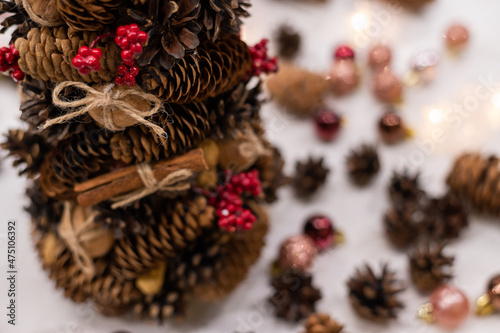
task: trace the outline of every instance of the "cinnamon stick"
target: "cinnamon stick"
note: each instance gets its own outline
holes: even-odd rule
[[[140,188],[144,186],[142,180],[136,170],[135,166],[131,166],[111,172],[82,183],[78,184],[74,187],[75,192],[81,192],[77,197],[78,203],[84,207],[94,205],[114,197]],[[208,169],[202,149],[194,149],[182,155],[166,161],[159,162],[151,166],[156,179],[160,180],[174,172],[182,169],[186,169],[194,173],[197,173],[202,171]]]

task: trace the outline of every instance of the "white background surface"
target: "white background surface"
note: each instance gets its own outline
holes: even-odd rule
[[[123,318],[105,318],[93,312],[90,305],[77,305],[63,298],[62,292],[54,290],[53,283],[40,268],[29,237],[29,218],[22,208],[27,202],[24,196],[25,180],[18,177],[8,161],[3,161],[0,177],[0,232],[4,232],[7,219],[18,219],[18,324],[15,328],[6,325],[6,279],[0,275],[0,332],[44,333],[75,332],[108,332],[122,328],[135,333],[156,332],[261,332],[300,332],[301,327],[276,320],[265,306],[265,300],[270,294],[268,268],[282,240],[301,231],[303,220],[310,214],[320,212],[329,214],[346,234],[347,244],[321,256],[314,267],[314,284],[322,290],[323,298],[317,305],[318,311],[327,312],[345,324],[347,332],[402,333],[440,332],[437,328],[420,323],[415,314],[417,308],[427,297],[418,294],[411,285],[401,296],[406,306],[399,319],[387,326],[379,326],[358,319],[348,304],[345,282],[357,266],[367,262],[376,264],[387,259],[401,278],[408,279],[406,255],[391,248],[384,236],[381,217],[388,205],[385,189],[392,170],[411,157],[421,172],[424,187],[435,196],[445,192],[444,180],[455,155],[467,149],[480,149],[486,152],[500,154],[500,109],[494,107],[490,95],[468,114],[467,118],[461,117],[457,128],[451,128],[446,118],[440,125],[429,122],[428,111],[433,107],[473,101],[474,89],[480,85],[479,77],[500,81],[500,44],[498,40],[500,4],[495,0],[458,1],[454,0],[437,0],[418,15],[402,11],[393,12],[381,1],[332,0],[325,4],[302,4],[291,1],[254,0],[252,12],[253,17],[247,21],[244,35],[251,45],[266,36],[282,22],[287,21],[301,31],[305,44],[297,62],[310,69],[324,72],[328,69],[333,47],[342,42],[369,41],[356,44],[363,75],[363,85],[354,96],[338,100],[332,99],[328,103],[346,117],[346,125],[338,141],[326,144],[319,143],[309,122],[290,118],[271,103],[263,109],[263,115],[270,130],[268,137],[281,148],[288,163],[286,171],[292,171],[294,162],[311,154],[325,157],[333,171],[326,185],[311,202],[298,202],[287,189],[281,192],[281,200],[271,208],[272,227],[262,256],[245,281],[226,301],[218,304],[198,306],[192,310],[191,320],[183,324],[169,324],[161,327],[134,322]],[[393,69],[399,76],[405,73],[412,55],[419,49],[430,48],[443,54],[437,78],[430,86],[407,89],[401,111],[404,118],[416,133],[415,139],[394,147],[380,146],[382,169],[376,180],[366,189],[358,189],[349,184],[345,173],[344,160],[349,149],[358,144],[377,141],[376,122],[384,108],[372,98],[369,89],[369,74],[364,65],[369,44],[382,40],[392,46],[394,53]],[[465,291],[472,301],[483,292],[487,281],[494,273],[500,273],[500,222],[472,215],[470,228],[447,249],[456,256],[454,283]],[[444,51],[442,36],[447,26],[454,22],[462,22],[470,28],[472,39],[468,50],[458,59],[447,56]],[[0,82],[0,132],[20,125],[16,87],[6,79]],[[498,333],[500,314],[483,319],[470,318],[457,332]],[[370,25],[374,32],[366,39],[356,35],[349,22],[350,16],[364,10],[368,16],[374,18]],[[6,272],[6,241],[3,233],[0,245],[0,270]],[[439,144],[428,141],[437,127],[445,132],[445,140]],[[428,154],[421,148],[424,143],[433,149]]]

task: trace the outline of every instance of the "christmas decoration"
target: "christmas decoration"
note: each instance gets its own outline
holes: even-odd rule
[[[425,217],[423,223],[429,234],[434,238],[439,240],[454,239],[459,237],[464,228],[468,227],[468,212],[462,201],[455,195],[450,193],[440,198],[431,200],[425,209]]]
[[[399,115],[392,111],[388,111],[381,118],[379,122],[378,126],[380,137],[384,143],[389,144],[395,144],[400,142],[410,135],[410,130],[408,129]]]
[[[275,310],[275,315],[288,321],[296,322],[306,317],[315,312],[315,304],[321,297],[321,292],[312,285],[312,277],[306,273],[290,270],[286,270],[280,275],[272,279],[272,285],[275,290],[274,294],[269,299]]]
[[[363,186],[367,185],[378,172],[380,168],[380,164],[378,154],[375,147],[370,145],[365,144],[352,150],[347,159],[347,168],[350,178],[355,184],[359,186]]]
[[[323,165],[324,159],[322,158],[314,159],[313,157],[309,157],[307,161],[298,161],[296,164],[296,173],[292,181],[292,185],[294,188],[297,195],[301,197],[306,197],[310,196],[316,192],[326,181],[328,175],[331,170]]]
[[[372,82],[372,90],[375,96],[380,102],[385,103],[396,103],[401,101],[402,97],[403,87],[401,81],[390,69],[386,67],[386,68],[375,75]]]
[[[299,116],[309,116],[323,105],[323,99],[329,87],[327,80],[321,75],[296,66],[291,64],[283,64],[278,73],[268,78],[266,82],[267,87],[274,100],[288,111]]]
[[[341,333],[344,327],[336,321],[331,318],[328,314],[320,313],[312,314],[308,316],[306,321],[304,324],[305,331],[302,333]]]
[[[438,287],[452,278],[450,267],[453,263],[454,259],[453,257],[445,256],[443,252],[444,245],[436,243],[422,243],[416,247],[409,257],[410,269],[411,277],[414,283],[421,292],[429,292],[434,290]]]
[[[292,237],[284,241],[281,246],[279,256],[278,263],[281,269],[282,270],[291,269],[302,272],[307,272],[313,264],[318,251],[314,242],[310,237],[302,235]]]
[[[241,18],[248,16],[246,1],[210,0],[143,1],[101,0],[27,0],[20,4],[0,0],[0,13],[4,19],[2,32],[13,31],[11,45],[0,50],[0,67],[21,83],[21,119],[26,122],[25,130],[10,130],[2,146],[14,159],[14,164],[31,179],[27,192],[30,202],[27,209],[32,219],[33,238],[43,267],[67,297],[76,302],[90,301],[103,314],[116,316],[131,312],[137,317],[162,322],[173,316],[186,317],[190,302],[220,300],[237,287],[260,254],[268,228],[265,202],[276,201],[278,188],[286,182],[281,155],[265,138],[259,114],[261,85],[259,74],[276,71],[276,62],[267,55],[266,40],[251,48],[239,38]],[[311,239],[305,236],[313,251],[317,251]]]
[[[500,160],[494,156],[487,158],[483,158],[479,153],[467,153],[460,156],[456,159],[447,179],[450,190],[464,200],[468,202],[478,211],[482,213],[498,216],[500,213],[500,206],[497,193],[498,183],[497,176]]]
[[[469,40],[469,34],[468,30],[464,25],[456,24],[449,27],[446,32],[445,37],[446,45],[450,51],[455,52],[459,52],[463,50],[467,44]]]
[[[343,242],[343,236],[333,225],[331,219],[324,215],[313,215],[307,219],[304,228],[304,234],[311,238],[314,242],[319,251],[324,250],[332,246]]]
[[[379,276],[375,275],[371,267],[367,264],[364,270],[357,269],[355,275],[348,280],[347,284],[349,291],[349,297],[352,305],[357,314],[362,317],[371,321],[384,323],[391,319],[397,318],[397,311],[404,306],[397,298],[397,294],[404,290],[403,284],[395,278],[395,273],[390,271],[387,264],[383,264],[382,271]]]
[[[342,45],[337,48],[334,53],[334,61],[327,77],[327,79],[330,83],[332,92],[335,94],[340,96],[352,93],[359,83],[359,75],[357,66],[354,61],[355,55],[353,49],[346,45]]]
[[[388,190],[389,197],[393,206],[400,210],[406,210],[413,211],[417,208],[423,205],[422,199],[425,199],[425,193],[421,188],[419,180],[419,175],[418,173],[411,175],[407,169],[406,169],[401,172],[394,172],[389,183]]]
[[[281,58],[288,59],[292,59],[296,56],[300,49],[301,43],[301,37],[299,33],[292,27],[288,25],[283,24],[277,29],[275,39],[277,44],[278,50],[278,54]]]
[[[381,71],[386,67],[390,65],[391,60],[392,56],[392,52],[390,48],[383,44],[377,44],[370,50],[368,62],[372,70],[377,71]]]
[[[315,124],[317,136],[324,141],[331,141],[337,138],[340,128],[342,122],[342,118],[333,111],[327,110],[329,109],[321,108],[317,113],[315,117]]]
[[[417,240],[419,236],[420,228],[418,217],[418,213],[408,209],[391,209],[386,212],[383,218],[384,226],[387,236],[391,243],[397,247],[403,248],[411,244]]]
[[[468,299],[462,291],[450,285],[442,285],[431,294],[429,303],[420,307],[418,314],[421,319],[429,323],[435,323],[446,329],[454,329],[461,325],[464,322],[468,315],[470,307]]]
[[[490,279],[487,286],[485,294],[478,298],[476,302],[476,307],[475,311],[477,315],[482,316],[487,316],[492,314],[492,313],[500,311],[500,274]]]

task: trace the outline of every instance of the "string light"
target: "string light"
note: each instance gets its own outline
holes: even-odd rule
[[[361,31],[365,30],[368,25],[369,21],[369,20],[366,14],[362,12],[361,12],[354,14],[351,18],[350,22],[353,29],[357,31]]]
[[[492,97],[492,102],[493,104],[496,108],[500,109],[500,91],[499,93],[495,93]]]
[[[441,123],[444,119],[444,114],[443,110],[436,108],[429,110],[429,116],[428,114],[429,119],[432,123],[437,124]]]

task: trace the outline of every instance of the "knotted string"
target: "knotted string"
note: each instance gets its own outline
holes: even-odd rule
[[[55,124],[64,123],[76,117],[86,114],[90,111],[100,107],[103,111],[103,126],[108,129],[114,131],[122,130],[126,127],[116,125],[113,119],[113,111],[121,111],[127,116],[135,120],[139,123],[152,129],[158,136],[167,137],[167,135],[163,128],[145,119],[145,118],[153,115],[160,111],[164,110],[162,102],[155,96],[136,89],[113,89],[116,85],[110,84],[105,87],[102,92],[95,89],[84,83],[80,82],[67,81],[59,84],[55,87],[52,93],[53,104],[67,112],[66,114],[56,118],[48,120],[41,128],[45,129]],[[72,101],[66,101],[60,98],[61,92],[68,87],[80,89],[86,93],[85,97]],[[124,99],[127,97],[134,97],[149,102],[151,106],[150,110],[145,111],[137,109],[129,102]]]
[[[75,214],[72,214],[72,204],[69,202],[65,202],[62,217],[58,229],[58,234],[65,242],[71,251],[76,264],[81,269],[83,273],[90,276],[95,273],[95,266],[92,257],[90,256],[82,245],[82,242],[98,238],[104,230],[100,229],[97,230],[89,228],[93,223],[97,212],[93,212],[81,223],[75,223],[74,219]],[[79,226],[79,230],[75,230],[75,224]]]
[[[148,163],[143,163],[136,165],[137,171],[145,187],[118,197],[114,199],[115,203],[110,206],[114,209],[126,206],[133,202],[158,191],[176,192],[189,189],[191,185],[187,182],[183,182],[187,179],[192,176],[192,172],[187,169],[183,169],[175,171],[168,175],[159,182],[154,175],[153,171]]]

